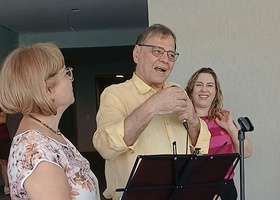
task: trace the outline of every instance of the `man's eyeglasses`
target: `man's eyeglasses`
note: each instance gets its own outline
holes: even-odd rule
[[[68,78],[72,81],[74,81],[73,70],[73,68],[71,67],[67,67],[66,70],[66,74]]]
[[[166,51],[168,59],[168,60],[172,62],[175,62],[179,55],[179,53],[174,51],[167,51],[163,48],[158,46],[150,45],[142,44],[138,44],[138,46],[139,46],[151,47],[152,49],[152,54],[156,57],[161,58]]]

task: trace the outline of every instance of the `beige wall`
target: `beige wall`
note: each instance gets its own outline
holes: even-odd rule
[[[231,109],[236,123],[238,117],[245,116],[249,117],[255,127],[254,131],[246,134],[253,144],[253,154],[251,158],[245,160],[246,190],[246,199],[253,200],[266,199],[277,200],[280,195],[279,183],[280,177],[279,169],[280,163],[279,149],[280,137],[279,129],[280,93],[280,8],[280,1],[276,0],[180,0],[173,1],[166,0],[150,0],[148,4],[149,10],[149,24],[160,23],[167,25],[177,34],[177,50],[180,54],[170,79],[179,83],[184,86],[193,72],[203,66],[211,66],[216,72],[220,81],[224,95],[224,107]],[[235,179],[239,189],[239,176],[238,169]]]

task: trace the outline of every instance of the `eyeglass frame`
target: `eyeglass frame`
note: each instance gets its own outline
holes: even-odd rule
[[[152,53],[155,57],[160,58],[164,55],[165,51],[167,54],[168,60],[172,62],[175,62],[177,59],[179,55],[179,53],[175,51],[167,51],[162,47],[154,45],[144,44],[137,44],[138,46],[151,47],[152,47]],[[162,51],[164,52],[160,55],[155,55],[155,53],[154,49],[157,48],[164,50]],[[174,60],[170,60],[169,53],[174,53]]]
[[[66,75],[73,83],[74,79],[73,68],[71,67],[67,67],[66,70]],[[68,74],[69,73],[71,74]]]

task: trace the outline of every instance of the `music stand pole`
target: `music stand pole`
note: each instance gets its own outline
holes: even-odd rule
[[[238,133],[239,146],[240,152],[240,157],[241,155],[240,162],[240,190],[241,196],[240,200],[245,200],[245,180],[244,163],[244,147],[245,133],[241,130],[239,130]]]

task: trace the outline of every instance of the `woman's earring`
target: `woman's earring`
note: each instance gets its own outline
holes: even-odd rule
[[[52,98],[49,100],[53,103],[56,101],[54,100],[56,99]],[[54,111],[53,115],[56,115],[57,113],[57,111]]]

